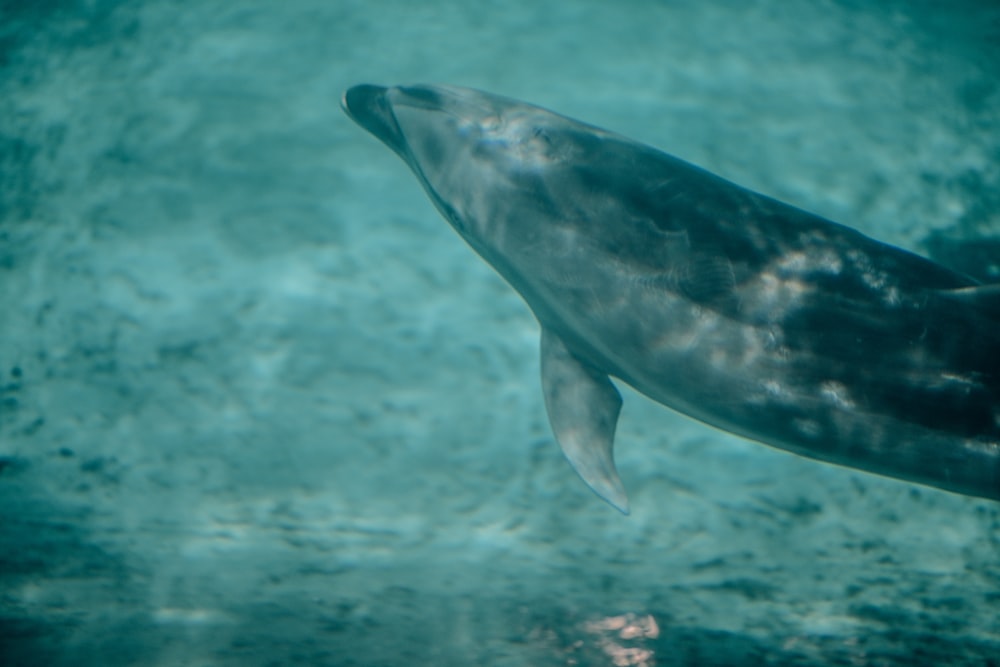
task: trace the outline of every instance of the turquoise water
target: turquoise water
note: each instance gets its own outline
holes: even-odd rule
[[[311,1],[0,2],[0,665],[463,665],[1000,665],[1000,505],[808,461],[708,429],[626,390],[616,457],[633,506],[624,518],[586,490],[550,436],[538,381],[538,326],[522,302],[441,220],[404,165],[339,111],[339,95],[353,83],[449,82],[521,98],[643,140],[737,182],[991,280],[1000,274],[1000,11],[991,1],[854,3],[849,1],[454,3]]]

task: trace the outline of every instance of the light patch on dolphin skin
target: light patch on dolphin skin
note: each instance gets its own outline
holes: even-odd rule
[[[796,278],[782,278],[770,271],[765,271],[757,276],[752,289],[743,289],[742,308],[747,314],[760,321],[772,321],[777,314],[790,311],[798,307],[809,291],[809,287],[803,282]]]
[[[768,378],[761,381],[755,386],[754,391],[749,392],[745,398],[747,404],[759,408],[774,405],[789,405],[792,401],[792,396],[782,384],[776,378]]]
[[[787,395],[787,393],[781,385],[780,383],[775,380],[771,379],[766,381],[762,384],[766,394],[773,397],[783,397]]]
[[[746,399],[747,404],[759,407],[763,407],[769,405],[785,405],[791,398],[791,396],[786,388],[776,378],[769,378],[758,383],[752,392],[748,392]]]
[[[978,383],[967,375],[962,375],[945,372],[940,375],[941,379],[959,384],[965,385],[971,387],[977,385]]]
[[[722,318],[714,313],[708,312],[696,317],[683,329],[665,329],[651,341],[655,349],[666,350],[675,353],[690,353],[707,340],[711,340],[720,326]]]
[[[792,422],[796,430],[802,435],[810,439],[814,439],[823,434],[823,430],[819,422],[815,420],[796,418]]]
[[[888,306],[895,306],[902,303],[901,295],[897,287],[893,286],[890,286],[882,291],[882,295],[881,297],[884,304]]]
[[[552,146],[545,130],[537,125],[537,114],[527,113],[507,114],[503,119],[492,117],[481,128],[482,137],[480,141],[485,144],[492,144],[490,153],[499,152],[510,169],[518,171],[539,172],[551,164],[559,155],[553,155]]]
[[[821,395],[828,400],[831,404],[840,409],[849,410],[855,408],[855,403],[849,396],[848,388],[840,382],[831,381],[827,381],[820,384]]]
[[[847,258],[851,262],[853,273],[859,277],[873,292],[879,292],[889,286],[887,274],[883,271],[876,268],[867,254],[857,249],[852,248],[847,253]]]
[[[830,249],[817,252],[807,253],[803,251],[792,251],[778,258],[774,265],[780,275],[790,274],[795,275],[800,275],[807,272],[814,273],[822,273],[834,275],[839,274],[843,268],[843,262],[839,255]]]
[[[737,330],[735,340],[728,338],[717,341],[709,353],[711,366],[716,370],[730,373],[734,370],[740,370],[747,371],[757,366],[761,359],[765,357],[767,346],[767,332],[751,327],[744,326]],[[732,334],[727,327],[725,332],[727,336]]]

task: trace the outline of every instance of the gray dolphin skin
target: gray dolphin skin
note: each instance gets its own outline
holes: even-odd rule
[[[470,89],[437,85],[389,87],[358,85],[346,91],[341,105],[351,118],[397,153],[411,168],[438,209],[464,240],[522,296],[541,324],[541,369],[544,398],[553,432],[570,463],[594,492],[625,514],[629,503],[613,461],[613,440],[622,399],[609,377],[616,378],[665,406],[720,429],[800,455],[972,496],[1000,500],[1000,285],[987,285],[909,252],[874,240],[852,229],[743,188],[654,148],[520,101]]]

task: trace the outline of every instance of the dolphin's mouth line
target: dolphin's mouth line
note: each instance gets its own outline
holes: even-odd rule
[[[388,110],[399,128],[398,121],[396,118],[394,109],[397,107],[405,107],[438,113],[449,117],[455,119],[461,123],[471,125],[482,126],[482,122],[476,119],[474,115],[470,113],[462,114],[454,110],[441,105],[419,99],[407,98],[394,103],[388,106]],[[494,117],[500,117],[487,107],[483,106],[478,108],[489,112]],[[402,131],[399,127],[400,134],[402,135]]]
[[[398,105],[444,113],[465,122],[474,122],[475,115],[470,113],[469,117],[457,113],[442,102],[442,98],[450,98],[452,102],[459,97],[447,87],[439,87],[437,92],[430,94],[419,86],[403,86],[396,89],[406,95],[404,99],[397,101]],[[475,111],[489,115],[496,115],[495,110],[488,105],[476,103],[466,99],[462,101],[463,105]]]
[[[474,122],[468,118],[453,111],[440,106],[436,106],[429,104],[410,103],[408,100],[403,100],[392,106],[406,107],[425,110],[440,113],[465,122]],[[390,110],[395,116],[391,106]]]

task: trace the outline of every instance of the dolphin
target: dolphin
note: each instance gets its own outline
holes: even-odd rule
[[[678,158],[619,135],[523,102],[467,88],[439,85],[388,86],[359,85],[346,90],[341,101],[347,115],[404,159],[440,212],[464,240],[521,295],[541,325],[541,377],[545,404],[554,435],[572,466],[595,493],[626,515],[630,507],[613,459],[613,442],[622,399],[611,377],[678,412],[722,430],[807,457],[971,496],[1000,500],[1000,285],[987,285],[911,252],[876,241],[853,229],[744,188]]]

